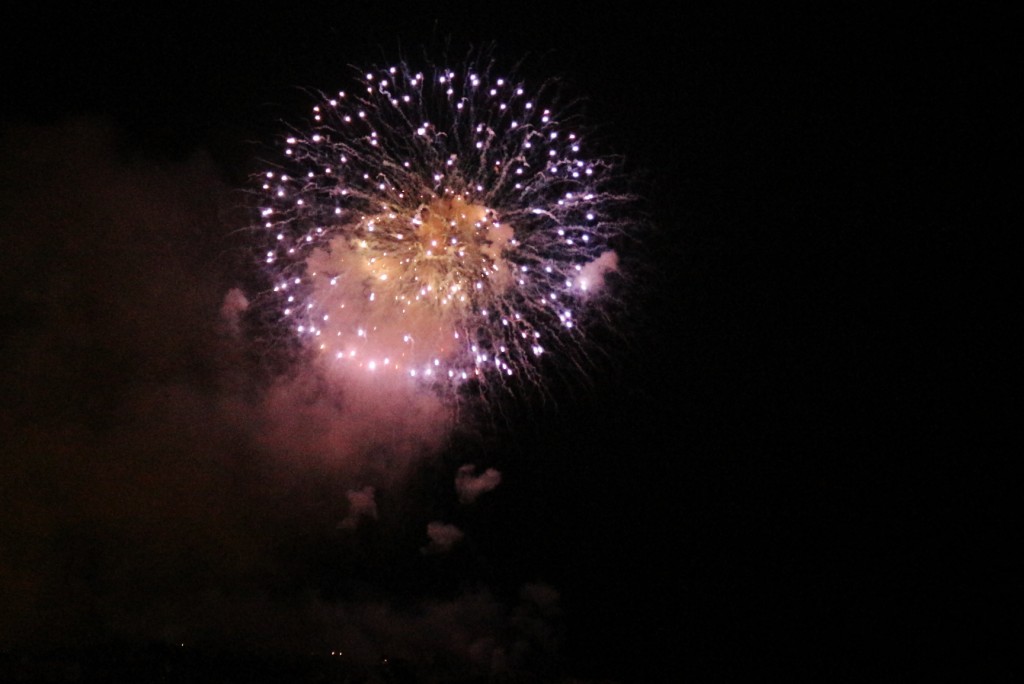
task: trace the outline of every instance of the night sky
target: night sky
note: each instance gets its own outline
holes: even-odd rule
[[[970,579],[982,545],[962,511],[977,510],[966,491],[984,478],[958,465],[972,451],[989,449],[961,420],[983,375],[970,269],[977,256],[958,242],[963,206],[951,189],[967,168],[954,160],[969,146],[958,132],[973,119],[947,91],[972,79],[958,55],[971,40],[952,20],[812,14],[742,17],[621,7],[479,3],[469,9],[378,3],[279,4],[271,11],[240,3],[231,11],[36,12],[3,27],[0,144],[0,654],[41,653],[143,643],[274,656],[344,651],[352,669],[400,677],[378,667],[386,656],[412,671],[537,681],[659,681],[748,679],[771,671],[830,680],[892,674],[882,663],[897,655],[903,676],[974,661],[996,632],[986,615],[992,590],[1010,577],[994,564],[985,582]],[[545,393],[506,397],[485,420],[443,427],[433,401],[397,402],[352,390],[332,398],[307,377],[275,385],[276,361],[233,335],[221,309],[228,290],[255,288],[245,191],[285,121],[302,119],[313,91],[347,87],[354,65],[464,57],[470,48],[489,47],[500,65],[516,65],[528,83],[557,77],[580,95],[605,147],[623,156],[648,226],[623,258],[637,266],[618,334],[598,332],[586,377],[556,373]],[[480,491],[459,497],[455,474],[466,464]],[[444,526],[453,524],[464,536],[448,549]],[[474,479],[491,467],[501,482]]]

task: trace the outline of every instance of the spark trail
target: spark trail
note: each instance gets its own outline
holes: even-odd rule
[[[584,344],[586,321],[601,310],[606,273],[618,270],[618,257],[609,242],[631,226],[620,210],[632,198],[613,190],[622,175],[615,160],[594,155],[574,113],[557,109],[557,90],[545,86],[531,94],[521,80],[494,75],[490,66],[468,65],[459,69],[433,68],[428,74],[401,64],[362,72],[354,90],[321,96],[307,125],[282,137],[282,159],[259,177],[260,230],[267,238],[263,259],[273,275],[272,305],[283,322],[331,367],[390,374],[451,389],[468,380],[483,384],[517,375],[537,379],[537,359],[550,350],[570,356]]]

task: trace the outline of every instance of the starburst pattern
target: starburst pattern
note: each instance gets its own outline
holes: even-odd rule
[[[282,159],[259,177],[260,229],[268,239],[263,259],[273,274],[272,305],[293,333],[334,367],[393,374],[444,386],[535,373],[537,359],[553,348],[563,354],[580,344],[589,310],[600,308],[607,273],[618,270],[618,257],[609,242],[631,225],[620,209],[631,198],[612,190],[620,174],[614,159],[595,155],[570,107],[557,108],[557,89],[547,86],[530,93],[521,80],[493,75],[491,67],[436,68],[425,74],[401,64],[362,72],[354,90],[321,96],[312,109],[312,121],[282,138]]]

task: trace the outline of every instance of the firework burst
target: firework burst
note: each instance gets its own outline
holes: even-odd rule
[[[268,238],[263,259],[273,274],[272,305],[288,328],[332,367],[393,376],[444,387],[536,374],[538,359],[550,351],[572,355],[582,342],[583,330],[605,295],[605,275],[618,269],[618,257],[609,242],[630,226],[620,207],[631,198],[612,190],[621,174],[614,160],[595,156],[571,109],[558,107],[556,88],[543,87],[531,93],[520,80],[495,75],[488,65],[417,72],[402,64],[362,71],[353,90],[320,96],[308,125],[281,138],[283,159],[259,176],[260,230]]]

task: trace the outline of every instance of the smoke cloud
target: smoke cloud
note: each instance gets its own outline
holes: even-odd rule
[[[249,301],[240,288],[231,288],[225,296],[220,311],[221,322],[224,324],[226,331],[234,335],[238,335],[241,331],[240,324],[241,315],[249,308]]]
[[[378,647],[394,661],[449,663],[465,663],[475,675],[497,677],[523,671],[542,672],[553,664],[562,639],[562,619],[557,591],[544,584],[529,584],[522,587],[516,600],[509,606],[486,590],[468,591],[452,599],[426,601],[410,609],[397,609],[392,606],[370,601],[351,608],[341,608],[351,612],[339,639],[350,645],[351,653],[371,653]]]
[[[372,486],[367,486],[360,490],[350,491],[346,493],[349,504],[349,511],[345,518],[339,523],[339,527],[345,529],[353,529],[357,527],[361,519],[377,520],[378,516],[377,506],[374,498],[375,490]]]
[[[448,552],[455,544],[463,539],[464,534],[460,529],[453,525],[444,523],[438,521],[434,521],[427,524],[427,534],[431,542],[421,550],[425,554],[436,554]]]
[[[433,394],[361,373],[327,373],[311,361],[274,371],[247,338],[245,320],[256,294],[238,279],[248,258],[232,217],[241,203],[205,154],[160,163],[127,154],[116,132],[99,122],[77,120],[52,127],[9,130],[0,137],[0,220],[4,226],[0,253],[0,373],[0,434],[5,436],[0,462],[0,581],[0,648],[127,638],[267,644],[303,652],[344,644],[358,654],[400,653],[412,658],[431,649],[486,673],[513,667],[536,640],[515,609],[485,590],[445,599],[405,598],[406,613],[391,607],[390,588],[403,586],[422,569],[391,570],[397,560],[414,556],[431,513],[407,493],[411,475],[445,446],[452,420],[448,410]],[[501,474],[460,469],[455,484],[464,503],[497,486]],[[455,525],[428,523],[429,553],[447,551],[463,537]],[[390,579],[369,591],[367,579],[388,574]]]
[[[475,475],[475,465],[467,464],[458,469],[455,479],[455,487],[460,502],[464,504],[472,503],[482,494],[494,489],[501,483],[501,473],[495,469],[489,468],[479,475]]]
[[[618,272],[618,254],[612,250],[603,253],[596,259],[583,266],[580,272],[578,280],[582,289],[592,294],[601,290],[604,286],[605,277],[608,272]]]

